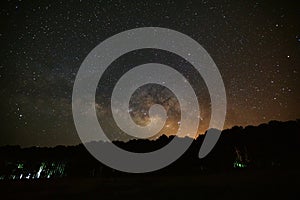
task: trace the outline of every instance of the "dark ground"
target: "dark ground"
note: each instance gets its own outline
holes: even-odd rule
[[[130,174],[117,171],[105,166],[92,157],[82,145],[66,147],[61,145],[54,148],[22,148],[18,146],[8,146],[0,148],[0,178],[5,180],[0,180],[0,199],[116,199],[120,200],[127,199],[162,199],[166,200],[173,199],[249,199],[253,200],[260,199],[268,200],[279,199],[283,200],[294,199],[299,195],[300,181],[300,136],[300,120],[284,122],[273,121],[259,126],[237,127],[227,130],[223,130],[220,139],[215,147],[208,156],[202,159],[198,159],[198,152],[203,142],[204,136],[199,136],[185,153],[177,160],[167,167],[154,172],[142,174]],[[173,138],[162,136],[155,141],[145,140],[135,140],[117,143],[122,148],[129,151],[142,152],[152,151],[167,144]],[[38,177],[36,172],[44,166],[42,171]],[[25,175],[22,179],[16,180],[21,174]],[[62,170],[58,174],[57,168]],[[50,179],[45,178],[51,174]],[[234,166],[237,162],[240,166]]]
[[[30,198],[39,199],[56,199],[60,198],[65,199],[91,199],[165,199],[234,199],[293,199],[298,196],[299,190],[300,170],[289,171],[277,170],[265,170],[256,171],[245,170],[241,171],[234,171],[226,173],[217,173],[190,175],[171,176],[144,174],[146,175],[139,175],[133,174],[128,176],[99,178],[70,178],[35,180],[20,180],[0,181],[0,185],[1,197],[5,196],[5,199],[26,199]]]

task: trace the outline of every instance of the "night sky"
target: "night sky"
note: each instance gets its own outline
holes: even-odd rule
[[[1,27],[0,31],[1,51],[0,67],[1,97],[1,124],[0,145],[45,146],[80,144],[75,128],[72,116],[72,90],[76,74],[83,60],[93,48],[110,36],[129,29],[152,26],[169,28],[183,33],[194,39],[206,49],[217,65],[223,78],[227,94],[228,107],[225,128],[229,128],[236,125],[256,125],[273,120],[285,121],[300,118],[300,78],[300,5],[295,1],[218,1],[194,1],[188,0],[184,3],[170,0],[156,1],[79,1],[20,1],[1,1]],[[210,114],[209,94],[202,79],[194,76],[191,66],[183,59],[167,52],[151,49],[145,49],[132,52],[122,56],[113,62],[100,81],[96,97],[96,105],[99,121],[111,135],[111,139],[126,139],[114,125],[110,116],[109,95],[113,86],[125,70],[141,63],[154,62],[167,64],[179,70],[191,82],[199,99],[202,112],[199,133],[203,133],[206,129]],[[153,102],[160,103],[168,110],[169,120],[161,133],[172,134],[180,123],[180,109],[177,101],[173,94],[165,88],[155,85],[147,85],[142,87],[133,95],[129,110],[134,121],[139,124],[146,124],[149,119],[147,110]]]

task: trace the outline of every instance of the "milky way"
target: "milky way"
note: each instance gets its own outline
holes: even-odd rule
[[[51,146],[60,144],[71,145],[80,143],[73,122],[71,104],[72,89],[76,74],[83,60],[92,49],[105,39],[117,33],[133,28],[149,26],[163,27],[179,31],[193,38],[206,49],[217,65],[223,78],[227,94],[228,108],[225,129],[237,125],[255,125],[273,120],[287,120],[299,118],[300,114],[299,76],[300,46],[300,13],[297,1],[283,1],[279,3],[272,1],[185,1],[185,3],[168,0],[159,2],[147,1],[31,1],[1,1],[1,29],[0,33],[1,51],[0,79],[1,83],[1,125],[0,145],[15,144],[26,146]],[[126,69],[126,66],[150,62],[164,63],[176,68],[191,82],[199,99],[202,115],[199,133],[205,132],[210,115],[210,101],[206,86],[201,78],[195,77],[192,69],[184,59],[163,52],[150,49],[132,52],[113,63],[100,82],[96,97],[96,104],[99,120],[110,133],[112,138],[122,138],[111,120],[101,118],[109,113],[109,94],[114,84]],[[141,88],[133,95],[129,111],[135,122],[144,125],[149,120],[147,110],[153,102],[161,102],[169,111],[169,120],[161,133],[171,134],[176,131],[180,122],[180,109],[174,95],[163,88],[154,85]]]

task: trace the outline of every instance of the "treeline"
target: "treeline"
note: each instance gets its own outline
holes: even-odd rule
[[[179,159],[169,166],[154,173],[174,174],[187,173],[208,173],[212,171],[244,169],[249,170],[253,169],[270,168],[290,170],[299,169],[300,165],[299,156],[300,158],[300,120],[284,122],[272,121],[267,124],[262,124],[258,126],[248,126],[244,128],[236,126],[230,129],[223,130],[220,139],[210,154],[203,159],[198,159],[198,153],[205,135],[201,135],[195,140],[187,151]],[[52,148],[41,147],[21,148],[18,146],[6,146],[0,147],[0,179],[25,179],[66,177],[91,177],[119,175],[126,175],[126,173],[118,172],[105,166],[90,155],[82,144],[75,146],[59,146]],[[147,152],[162,148],[172,140],[174,136],[168,137],[164,135],[156,140],[132,140],[128,142],[114,141],[114,144],[124,149],[135,152]],[[187,137],[180,139],[185,140],[193,140]]]

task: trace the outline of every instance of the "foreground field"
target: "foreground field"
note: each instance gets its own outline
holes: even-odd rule
[[[57,179],[33,180],[0,181],[1,195],[9,199],[23,199],[21,198],[48,199],[66,198],[79,199],[93,198],[102,199],[189,199],[193,198],[202,199],[290,199],[298,194],[300,173],[300,171],[290,171],[286,172],[280,171],[239,171],[227,173],[213,173],[202,175],[191,175],[169,176],[148,174],[144,175],[131,175],[118,177],[94,178]]]

